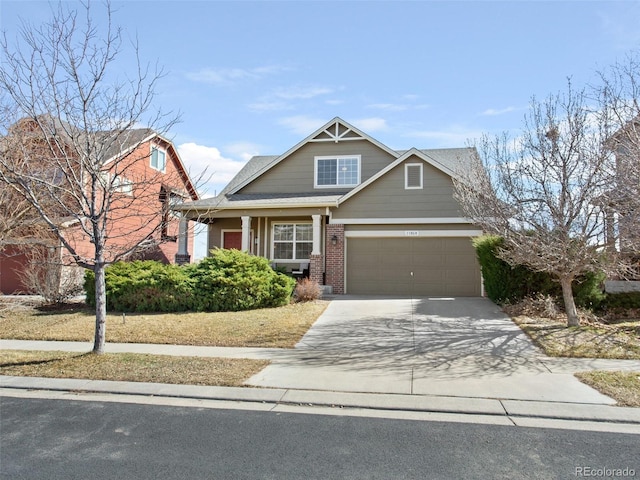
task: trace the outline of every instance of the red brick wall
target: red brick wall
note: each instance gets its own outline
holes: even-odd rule
[[[316,282],[321,285],[323,284],[323,275],[324,271],[323,267],[323,263],[324,259],[322,254],[318,255],[311,255],[310,258],[310,273],[309,271],[310,280]]]
[[[345,246],[344,229],[344,225],[340,224],[328,224],[326,230],[326,263],[325,267],[326,275],[326,285],[332,285],[334,294],[344,294],[344,250]],[[334,246],[331,240],[334,235],[337,237],[337,242]]]

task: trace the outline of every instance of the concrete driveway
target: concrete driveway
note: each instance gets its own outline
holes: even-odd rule
[[[268,387],[357,392],[434,395],[589,403],[614,403],[611,399],[582,384],[568,371],[561,369],[555,374],[549,366],[555,361],[544,356],[521,331],[495,304],[484,298],[392,298],[343,296],[335,299],[293,350],[284,352],[266,368],[248,381],[250,385]]]

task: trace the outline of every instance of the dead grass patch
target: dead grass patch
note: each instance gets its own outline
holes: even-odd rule
[[[615,399],[618,405],[623,406],[636,407],[640,407],[640,372],[620,372],[595,371],[591,372],[586,372],[576,373],[575,376],[584,383],[594,388],[602,393]]]
[[[640,359],[640,339],[638,332],[640,325],[639,321],[631,321],[612,324],[606,324],[593,321],[585,322],[577,327],[566,327],[566,319],[554,319],[539,317],[531,317],[522,315],[513,317],[514,321],[549,356],[565,357],[624,359]]]
[[[198,313],[188,312],[167,314],[131,313],[125,314],[109,313],[107,317],[106,342],[125,343],[143,343],[209,346],[292,348],[328,306],[327,300],[302,303],[295,303],[283,307],[237,312]],[[93,341],[95,322],[95,313],[83,304],[74,304],[58,309],[45,309],[30,305],[21,305],[3,309],[0,313],[0,337],[6,339],[74,341]]]
[[[160,355],[126,354],[105,354],[101,355],[60,352],[20,351],[1,351],[0,356],[0,375],[56,378],[63,378],[160,383],[217,386],[242,386],[245,381],[268,365],[269,361],[259,360],[167,356]]]

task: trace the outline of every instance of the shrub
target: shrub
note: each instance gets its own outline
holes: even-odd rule
[[[194,293],[193,302],[193,309],[201,311],[235,311],[280,306],[289,303],[295,284],[295,280],[272,269],[267,259],[235,250],[216,249],[212,251],[212,255],[189,267],[188,270],[193,282]]]
[[[108,267],[105,274],[107,303],[107,310],[146,312],[171,312],[189,310],[192,294],[191,281],[185,269],[175,265],[168,265],[155,261],[134,261],[132,262],[117,262]],[[93,271],[88,271],[85,277],[85,289],[87,293],[87,301],[90,305],[95,306],[95,276]]]
[[[541,295],[550,295],[562,303],[562,294],[560,285],[551,274],[544,272],[535,272],[522,265],[512,266],[496,256],[504,241],[500,236],[483,236],[474,240],[474,244],[483,275],[486,294],[493,301],[499,304],[510,303],[516,303],[525,298]],[[601,273],[593,273],[589,272],[575,280],[573,287],[574,298],[577,306],[594,309],[599,307],[605,298],[602,286],[605,276]]]
[[[305,278],[298,281],[295,288],[294,297],[298,302],[304,302],[313,301],[319,299],[322,295],[322,290],[318,282]]]
[[[481,266],[486,294],[491,300],[499,304],[516,302],[526,297],[530,297],[538,293],[550,293],[556,287],[551,277],[547,274],[532,271],[524,266],[512,266],[496,256],[504,242],[502,238],[497,236],[484,236],[476,238],[473,242],[479,262]]]
[[[59,249],[42,246],[36,246],[26,251],[27,264],[25,269],[19,272],[19,277],[28,292],[42,296],[47,304],[61,304],[74,296],[82,293],[82,268],[63,264]]]
[[[640,292],[622,292],[620,293],[607,293],[604,301],[603,306],[608,309],[640,309]]]
[[[541,317],[554,319],[560,317],[560,310],[557,303],[557,299],[551,295],[541,294],[536,294],[536,295],[525,297],[514,304],[506,305],[504,309],[506,313],[512,316],[524,315],[532,317]]]

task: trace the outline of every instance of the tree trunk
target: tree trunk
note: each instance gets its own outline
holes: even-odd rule
[[[93,353],[98,354],[104,353],[104,349],[106,336],[106,293],[105,270],[105,266],[103,262],[95,264],[95,288],[96,310],[96,315],[95,332]]]
[[[562,289],[564,303],[565,307],[565,311],[567,315],[567,326],[579,326],[579,320],[575,303],[572,290],[572,277],[562,277],[560,281]]]

